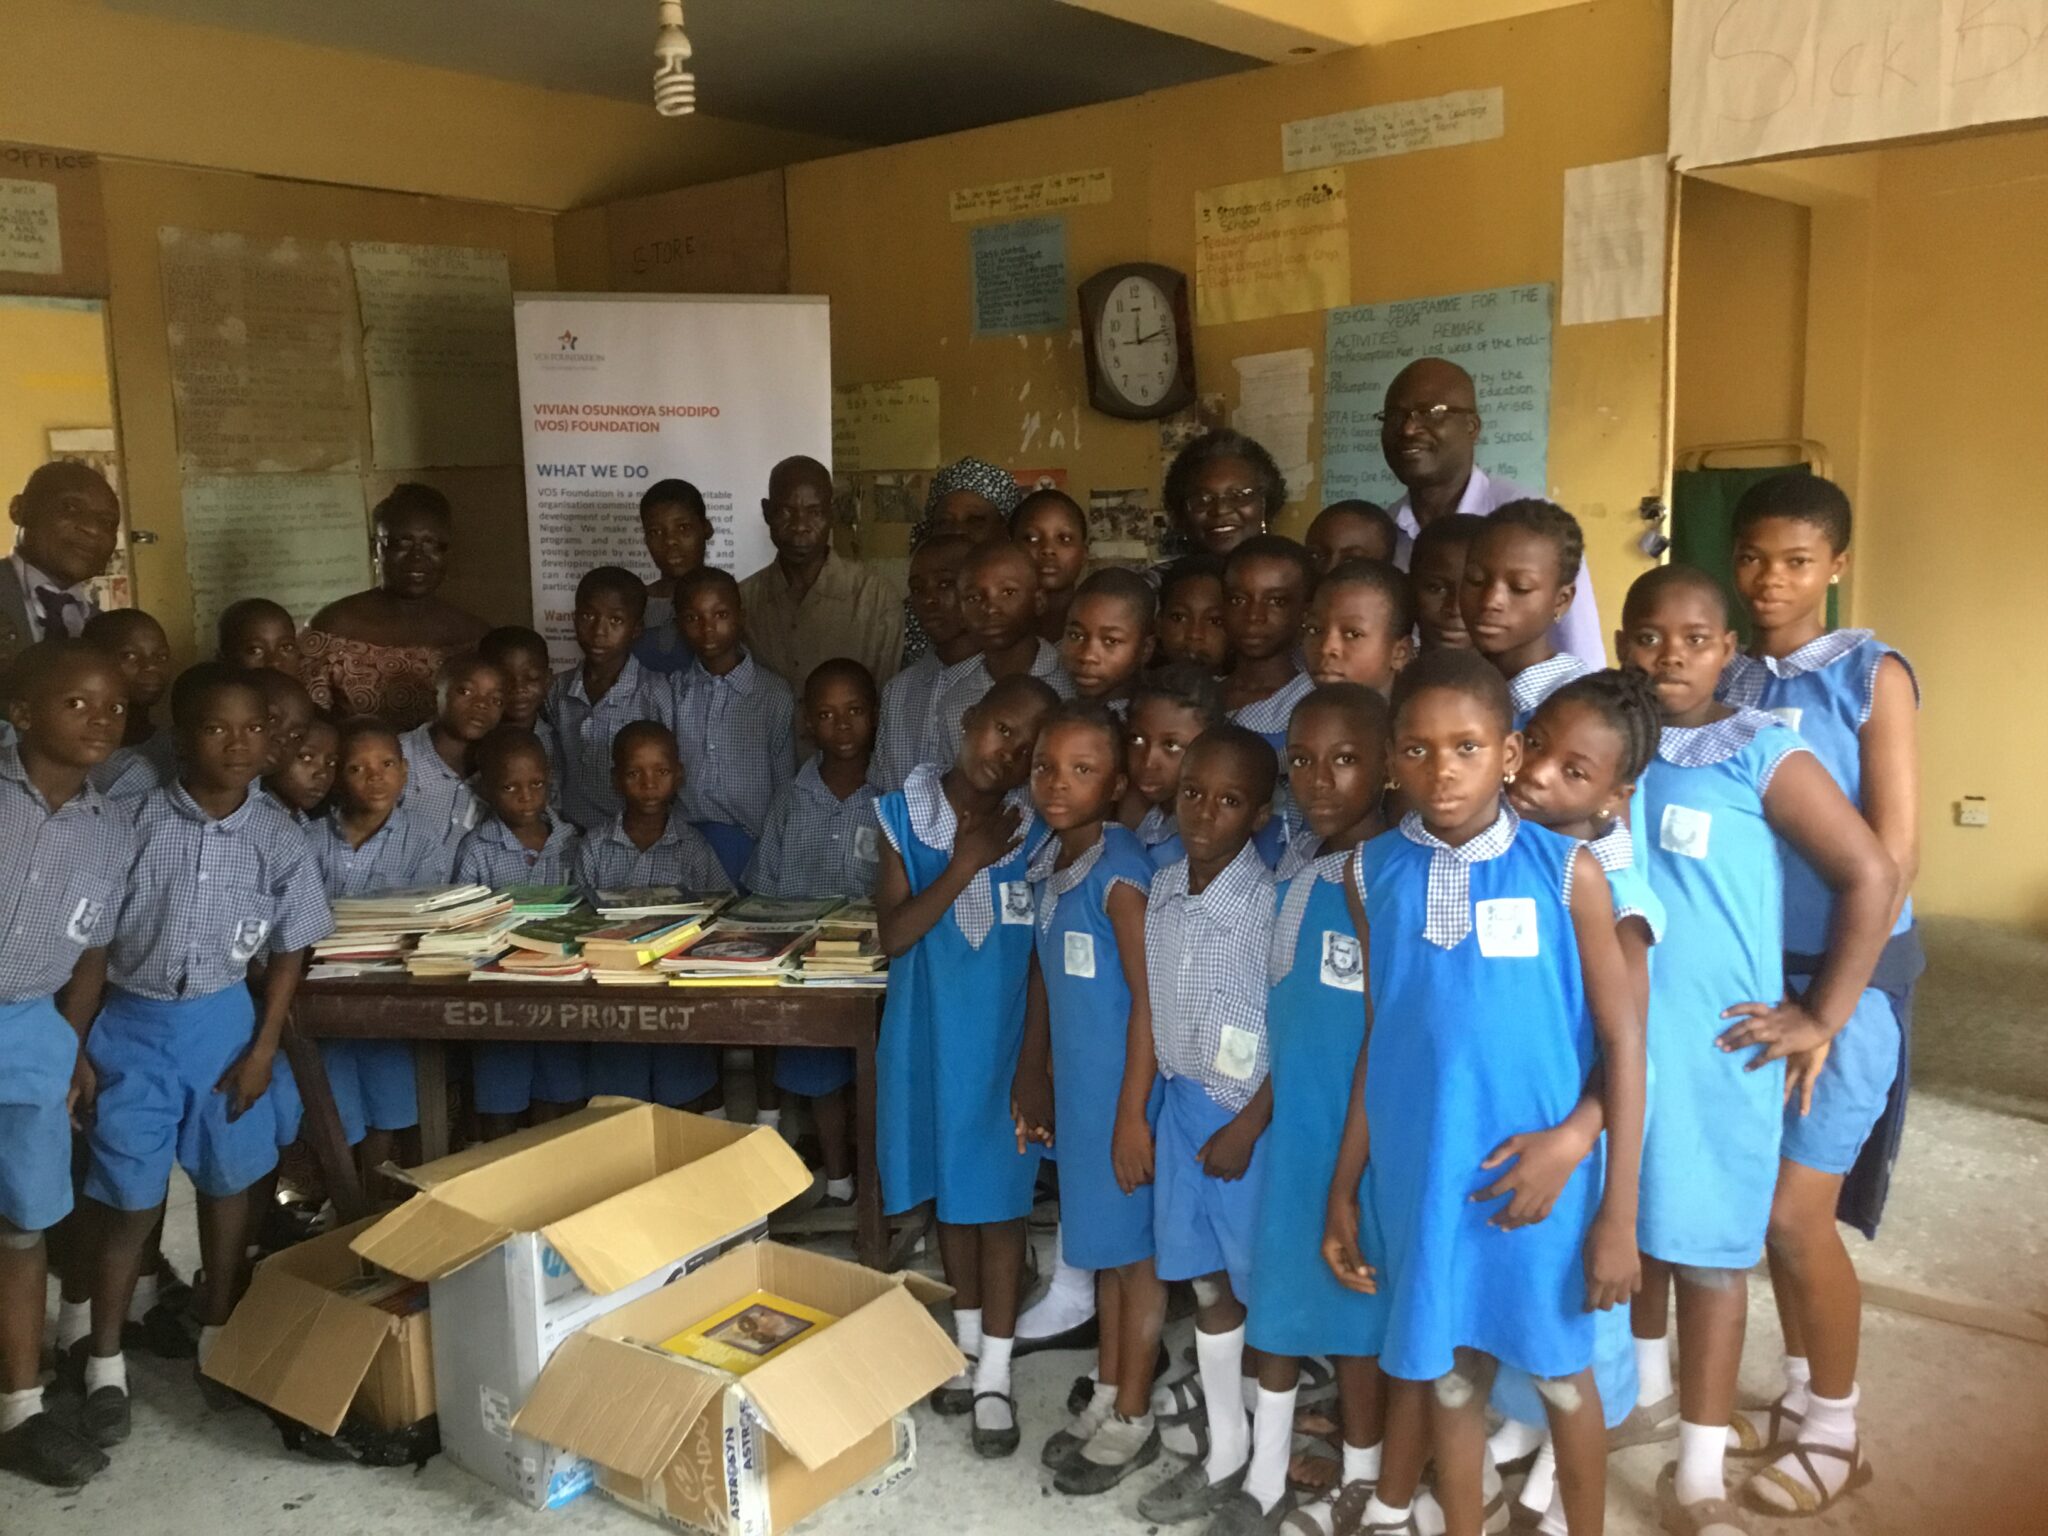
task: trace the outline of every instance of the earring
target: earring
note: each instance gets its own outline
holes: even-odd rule
[[[1837,574],[1830,577],[1829,586],[1839,586],[1841,579],[1840,575]]]
[[[1516,780],[1516,773],[1510,772],[1505,775],[1504,780],[1504,784],[1512,785]]]

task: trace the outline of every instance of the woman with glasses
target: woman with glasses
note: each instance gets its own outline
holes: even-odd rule
[[[1215,429],[1193,440],[1177,454],[1164,479],[1164,501],[1183,547],[1169,551],[1172,556],[1201,549],[1222,558],[1248,538],[1266,531],[1287,500],[1286,480],[1272,456],[1260,443],[1232,429]]]
[[[322,609],[298,636],[306,685],[323,711],[342,716],[374,715],[398,732],[420,725],[435,713],[435,673],[446,656],[475,646],[489,627],[482,619],[436,596],[446,574],[452,546],[452,509],[440,490],[416,482],[398,485],[375,509],[373,518],[379,585],[340,599]]]

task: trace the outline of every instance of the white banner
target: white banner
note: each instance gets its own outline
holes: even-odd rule
[[[1825,147],[1857,145],[1975,125],[2048,116],[2048,0],[1676,0],[1672,41],[1670,151],[1682,167],[1723,164]]]
[[[809,455],[829,465],[832,438],[829,309],[823,297],[617,295],[516,295],[514,302],[535,623],[562,663],[573,659],[573,602],[578,579],[596,565],[619,564],[650,578],[656,574],[642,542],[637,510],[641,493],[662,478],[686,478],[703,493],[715,534],[706,559],[744,579],[774,558],[760,508],[771,466],[788,455]]]

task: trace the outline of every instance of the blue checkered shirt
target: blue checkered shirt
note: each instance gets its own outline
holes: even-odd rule
[[[453,878],[456,883],[489,885],[495,891],[518,885],[555,885],[573,882],[574,862],[580,838],[574,826],[560,819],[550,818],[548,835],[541,850],[528,849],[502,821],[489,816],[463,839],[457,849]]]
[[[109,981],[124,990],[161,1001],[209,996],[244,980],[249,962],[260,953],[284,954],[303,949],[334,932],[334,922],[307,838],[271,797],[253,788],[237,811],[216,821],[176,782],[142,800],[136,816],[136,861],[109,951]]]
[[[432,742],[430,721],[400,736],[400,746],[408,768],[408,783],[401,803],[423,827],[437,831],[453,847],[486,816],[487,809],[467,779],[449,767]]]
[[[758,839],[777,791],[792,780],[795,772],[794,697],[787,682],[745,653],[737,665],[723,676],[713,676],[697,661],[674,678],[673,718],[685,773],[680,801],[691,821],[737,825]]]
[[[624,829],[622,816],[583,836],[574,859],[575,880],[593,905],[601,891],[653,886],[675,886],[687,892],[722,892],[734,888],[710,844],[679,809],[674,810],[662,838],[645,850],[638,849]]]
[[[163,730],[136,746],[119,748],[88,773],[89,782],[105,799],[132,814],[135,803],[148,794],[170,783],[177,775],[175,732]]]
[[[15,743],[0,744],[0,1000],[16,1002],[51,996],[68,981],[81,953],[110,943],[134,858],[135,836],[128,819],[89,784],[53,812],[26,776]]]
[[[1593,669],[1572,652],[1560,652],[1547,660],[1528,666],[1506,681],[1514,717],[1517,721],[1525,723],[1549,696],[1576,679],[1589,674]]]
[[[768,813],[766,825],[742,880],[745,889],[778,898],[817,898],[831,896],[867,899],[873,894],[878,866],[880,833],[875,807],[877,792],[872,784],[864,784],[843,801],[823,782],[817,755],[807,760],[793,781],[779,790]]]
[[[1188,892],[1189,863],[1184,857],[1153,876],[1145,923],[1147,973],[1157,1059],[1162,1074],[1197,1081],[1218,1106],[1234,1113],[1247,1105],[1267,1076],[1269,1061],[1265,1007],[1275,911],[1274,881],[1255,847],[1249,841],[1233,861],[1197,895]]]
[[[1455,848],[1430,833],[1418,813],[1411,811],[1403,817],[1398,830],[1411,842],[1432,850],[1427,879],[1424,939],[1444,950],[1454,949],[1472,930],[1472,903],[1470,895],[1470,865],[1499,857],[1513,845],[1521,818],[1503,799],[1493,822],[1486,829]],[[1568,902],[1570,871],[1575,860],[1566,860],[1566,898]]]
[[[1230,714],[1231,721],[1270,739],[1277,734],[1284,738],[1294,707],[1315,688],[1313,677],[1305,671],[1300,671],[1270,695],[1243,706]]]
[[[557,674],[551,683],[541,712],[553,738],[555,776],[560,785],[559,806],[568,819],[584,830],[596,830],[620,813],[621,806],[613,785],[612,742],[626,724],[646,718],[674,727],[670,679],[645,669],[631,655],[604,696],[594,704],[588,699],[580,663]]]
[[[869,780],[885,793],[900,790],[919,760],[935,704],[944,691],[977,666],[980,657],[970,656],[947,667],[932,653],[927,651],[883,685],[880,698],[878,729],[870,765]]]
[[[400,805],[380,828],[359,846],[351,848],[342,830],[339,811],[331,811],[305,828],[305,835],[329,898],[372,896],[387,891],[447,884],[452,878],[454,847],[439,835],[439,831]]]
[[[946,769],[955,764],[964,735],[964,714],[993,688],[995,681],[978,655],[968,661],[935,697],[919,756],[921,761]],[[1040,638],[1029,673],[1047,683],[1062,700],[1075,697],[1073,684],[1060,662],[1056,646]]]

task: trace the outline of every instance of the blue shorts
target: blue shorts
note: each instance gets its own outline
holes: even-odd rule
[[[586,1081],[588,1094],[626,1097],[676,1108],[702,1098],[718,1085],[719,1052],[715,1048],[703,1045],[602,1043],[589,1048]]]
[[[1781,1157],[1829,1175],[1846,1175],[1855,1164],[1862,1147],[1886,1109],[1888,1094],[1899,1065],[1900,1029],[1891,1002],[1883,992],[1869,988],[1860,995],[1848,1023],[1836,1037],[1815,1087],[1811,1112],[1801,1116],[1796,1096],[1785,1108]]]
[[[91,1161],[83,1192],[98,1202],[127,1212],[151,1209],[165,1201],[173,1162],[185,1168],[202,1197],[221,1198],[244,1191],[277,1165],[277,1119],[268,1094],[237,1120],[228,1119],[228,1095],[214,1090],[222,1076],[249,1049],[256,1032],[255,1010],[248,990],[238,982],[205,997],[169,1001],[148,999],[113,988],[90,1032],[86,1048],[100,1082],[89,1138]]]
[[[353,1146],[361,1141],[368,1130],[395,1131],[407,1129],[419,1123],[417,1087],[413,1049],[409,1042],[367,1039],[321,1040],[320,1048],[346,1141]]]
[[[280,1151],[298,1139],[303,1125],[304,1105],[292,1065],[281,1046],[274,1060],[269,1096],[276,1125],[276,1143]]]
[[[814,1047],[785,1047],[776,1050],[774,1084],[783,1091],[802,1097],[817,1097],[846,1088],[854,1079],[854,1054],[850,1049]]]
[[[1213,1178],[1204,1172],[1197,1156],[1207,1140],[1234,1118],[1234,1113],[1216,1104],[1199,1084],[1186,1078],[1168,1079],[1155,1130],[1153,1227],[1158,1278],[1165,1281],[1188,1280],[1226,1271],[1234,1294],[1241,1302],[1251,1295],[1250,1280],[1264,1167],[1262,1149],[1256,1146],[1245,1176],[1233,1182]]]
[[[71,1129],[67,1100],[78,1053],[78,1035],[49,997],[0,1004],[0,1219],[22,1232],[38,1232],[55,1225],[72,1210]]]
[[[477,1045],[471,1054],[475,1109],[480,1113],[506,1116],[526,1111],[534,1101],[553,1104],[576,1104],[587,1096],[585,1047],[581,1044],[535,1044],[519,1042],[497,1042]]]

